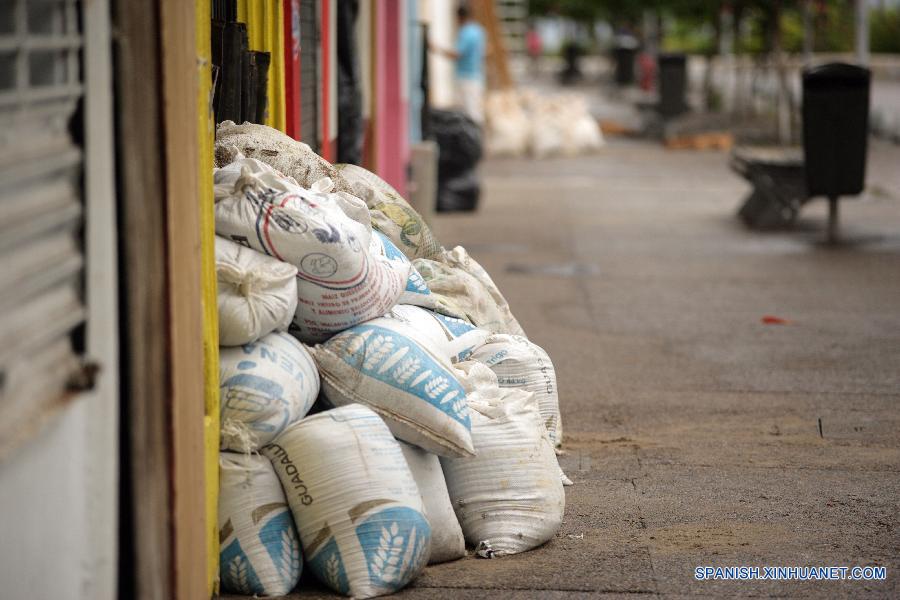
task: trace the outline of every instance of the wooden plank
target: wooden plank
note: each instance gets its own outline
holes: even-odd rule
[[[489,51],[486,61],[487,84],[490,89],[506,89],[511,88],[513,84],[509,69],[507,50],[495,9],[495,0],[479,0],[472,3],[473,16],[485,28]]]
[[[665,146],[670,149],[709,150],[730,150],[734,142],[733,135],[728,132],[708,132],[698,134],[670,137],[665,140]]]
[[[196,110],[198,118],[198,207],[200,211],[201,278],[203,324],[204,378],[204,453],[206,490],[205,497],[207,569],[207,596],[217,593],[219,548],[217,520],[218,493],[219,413],[218,333],[217,282],[215,267],[214,205],[212,181],[214,130],[211,89],[211,31],[210,26],[211,0],[197,0],[195,14],[195,42],[196,46],[198,87]]]
[[[203,332],[203,310],[201,290],[201,211],[198,199],[200,169],[197,129],[184,124],[198,123],[198,93],[195,32],[196,6],[177,0],[162,0],[160,6],[162,51],[165,182],[169,321],[169,355],[171,374],[171,422],[173,458],[174,596],[177,600],[191,600],[207,596],[207,548],[204,440],[205,396]]]
[[[120,234],[124,305],[121,360],[122,372],[123,426],[128,436],[123,463],[122,543],[123,567],[119,584],[121,597],[145,600],[169,600],[172,587],[172,530],[170,526],[170,431],[168,425],[169,376],[167,315],[166,236],[165,207],[160,195],[163,170],[160,100],[158,17],[156,3],[116,0],[117,29],[118,153],[127,159],[120,161]]]

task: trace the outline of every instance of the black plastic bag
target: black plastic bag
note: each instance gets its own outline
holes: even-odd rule
[[[459,212],[476,210],[480,196],[480,182],[476,168],[472,167],[466,171],[447,178],[439,178],[437,200],[437,212]]]
[[[439,148],[439,162],[438,166],[439,178],[447,178],[463,173],[472,169],[482,157],[482,134],[480,126],[462,112],[430,109],[430,134],[436,142]]]

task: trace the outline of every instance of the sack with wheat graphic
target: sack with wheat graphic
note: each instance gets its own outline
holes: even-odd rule
[[[259,160],[241,157],[214,173],[216,234],[296,267],[298,301],[291,328],[302,341],[311,343],[325,340],[335,333],[364,321],[384,314],[397,302],[407,282],[410,269],[370,253],[372,230],[365,202],[344,192],[327,192],[334,184],[329,180],[306,189]]]
[[[441,462],[452,502],[467,542],[475,547],[481,542],[488,542],[497,556],[527,551],[544,543],[554,536],[563,520],[565,497],[553,445],[545,428],[533,393],[513,388],[498,387],[496,376],[485,366],[472,360],[458,365],[467,375],[464,380],[470,389],[469,400],[473,425],[472,434],[477,456],[469,458],[449,459],[442,458]]]
[[[477,347],[481,346],[491,334],[487,331],[475,327],[465,320],[452,317],[418,306],[398,304],[385,317],[395,319],[408,325],[426,338],[435,348],[439,349],[444,357],[454,363],[466,360]]]
[[[281,484],[268,459],[262,456],[222,452],[219,457],[220,479],[219,505],[220,579],[223,591],[247,595],[276,596],[287,594],[297,585],[302,569],[301,545]]]
[[[438,347],[408,324],[392,318],[382,317],[348,329],[314,348],[312,352],[320,371],[325,398],[333,407],[357,403],[368,406],[381,416],[396,437],[439,455],[452,456],[467,456],[472,454],[469,413],[464,390],[458,380],[450,361]]]
[[[399,441],[404,456],[421,494],[432,533],[431,553],[429,565],[458,559],[466,555],[464,537],[452,505],[438,457],[415,446]]]
[[[309,353],[303,345],[287,333],[274,332],[253,343],[220,350],[220,390],[221,448],[245,453],[254,451],[275,438],[285,427],[306,415],[317,398],[320,383],[317,369]]]
[[[428,562],[431,546],[431,531],[419,490],[398,444],[381,418],[368,408],[355,404],[310,416],[291,426],[262,451],[271,461],[282,483],[301,539],[309,570],[324,584],[334,591],[358,598],[367,598],[397,591],[417,576]]]

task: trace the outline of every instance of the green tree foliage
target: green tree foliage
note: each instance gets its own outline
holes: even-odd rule
[[[878,10],[872,12],[870,16],[870,40],[872,52],[889,53],[900,53],[900,7],[897,8]]]
[[[534,16],[559,15],[589,26],[599,20],[606,20],[615,27],[624,25],[637,26],[645,9],[649,9],[670,17],[665,45],[667,49],[703,53],[715,52],[718,41],[719,14],[723,7],[728,7],[734,16],[734,23],[743,22],[741,33],[735,31],[736,51],[755,54],[772,52],[777,37],[781,47],[787,52],[800,52],[803,45],[803,0],[529,0],[529,11]],[[853,49],[853,0],[812,0],[815,51],[824,52],[845,52]],[[870,15],[872,52],[900,52],[900,8],[873,10]]]

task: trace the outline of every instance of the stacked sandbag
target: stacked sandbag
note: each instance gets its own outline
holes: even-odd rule
[[[561,124],[563,140],[561,151],[563,155],[571,156],[588,153],[599,149],[603,143],[602,135],[598,122],[590,112],[586,98],[582,94],[564,93],[549,98],[544,104],[545,110],[549,110]]]
[[[409,274],[405,287],[398,300],[398,305],[411,305],[424,307],[454,317],[463,318],[463,311],[449,299],[443,296],[433,294],[424,279],[408,259],[386,235],[378,231],[373,230],[370,247],[370,254],[382,257],[398,269],[408,270]]]
[[[365,207],[361,200],[342,192],[328,193],[305,189],[262,162],[249,158],[239,158],[230,164],[214,171],[216,234],[298,267],[298,302],[293,322],[293,330],[301,341],[312,343],[325,340],[335,333],[384,314],[397,302],[407,282],[409,271],[379,256],[370,254],[371,228],[359,219]]]
[[[241,347],[220,348],[220,407],[221,425],[220,448],[247,453],[255,451],[271,441],[289,425],[306,415],[317,398],[320,383],[318,371],[306,348],[287,333],[273,332],[254,342]]]
[[[487,126],[486,131],[488,153],[493,156],[522,156],[529,153],[537,159],[561,155],[572,156],[594,152],[604,144],[602,133],[597,121],[590,112],[584,95],[570,93],[558,94],[540,94],[529,91],[504,90],[490,93],[486,99]]]
[[[302,562],[300,543],[281,484],[269,460],[262,456],[221,452],[219,459],[219,472],[220,490],[218,502],[218,523],[220,546],[220,584],[224,592],[263,596],[281,596],[290,592],[296,585],[301,574]]]
[[[562,441],[562,426],[555,369],[547,353],[539,346],[520,336],[500,334],[488,337],[471,355],[471,359],[486,365],[495,373],[500,387],[514,388],[529,392],[533,392],[537,401],[543,422],[554,445],[558,447]]]
[[[431,229],[425,221],[393,187],[373,173],[357,165],[339,164],[334,166],[354,195],[364,200],[369,209],[373,227],[382,233],[411,260],[418,258],[430,258],[439,254],[442,250]]]
[[[562,438],[554,371],[547,353],[528,341],[507,302],[487,272],[459,246],[446,252],[420,217],[391,186],[367,170],[351,165],[331,166],[305,146],[265,126],[225,122],[218,128],[214,179],[220,316],[221,467],[220,514],[222,589],[231,592],[260,595],[288,594],[300,575],[302,545],[308,569],[331,590],[361,598],[393,593],[417,576],[425,565],[464,557],[466,541],[482,556],[500,556],[534,548],[553,536],[562,518],[564,496],[553,446]],[[447,143],[472,145],[468,132],[446,129]]]
[[[308,189],[316,182],[326,177],[331,178],[337,191],[352,193],[351,189],[331,164],[317,154],[305,143],[295,140],[278,130],[264,125],[250,123],[236,124],[231,121],[223,121],[217,125],[215,147],[215,165],[220,168],[232,163],[241,156],[256,159],[268,164],[280,173],[294,179],[299,186]]]
[[[385,317],[404,322],[420,334],[426,337],[452,364],[469,358],[475,349],[481,346],[490,335],[487,331],[473,326],[464,320],[443,315],[421,307],[401,304],[394,307]]]
[[[535,97],[530,104],[531,126],[531,135],[530,146],[532,156],[539,159],[561,154],[566,146],[567,114],[560,109],[558,100],[554,98]]]
[[[466,319],[476,326],[494,333],[505,333],[524,336],[524,331],[512,313],[506,300],[485,270],[462,247],[458,246],[451,251],[443,251],[439,261],[424,259],[413,260],[413,265],[425,280],[432,294],[444,299],[449,303],[458,306]]]
[[[485,110],[486,120],[485,124],[486,152],[489,156],[523,156],[528,150],[531,127],[531,123],[518,94],[515,90],[510,89],[493,92],[487,95],[485,102]]]
[[[332,407],[358,403],[369,407],[381,416],[396,437],[436,454],[447,456],[469,456],[473,453],[466,393],[459,381],[450,361],[440,347],[409,325],[396,319],[383,317],[350,328],[313,348],[312,353],[320,371],[325,399]]]
[[[286,331],[292,322],[297,304],[297,268],[249,248],[220,237],[216,237],[215,244],[216,268],[218,289],[219,343],[223,346],[235,346],[252,342],[273,331]]]
[[[534,394],[516,389],[499,387],[492,372],[480,363],[471,362],[460,365],[468,372],[467,384],[472,390],[468,398],[472,422],[472,434],[476,455],[468,458],[440,458],[451,499],[467,542],[489,556],[500,556],[527,551],[544,543],[553,537],[561,524],[564,512],[565,496],[552,443],[544,427]]]
[[[400,446],[421,495],[425,509],[425,513],[431,529],[431,550],[429,565],[450,561],[466,556],[464,537],[450,499],[440,462],[438,457],[419,448],[401,441]]]
[[[431,545],[431,532],[419,490],[398,444],[382,420],[367,407],[351,405],[310,416],[292,426],[262,451],[272,462],[285,491],[300,537],[308,569],[323,583],[334,591],[357,598],[368,598],[397,591],[417,576],[428,562]]]

